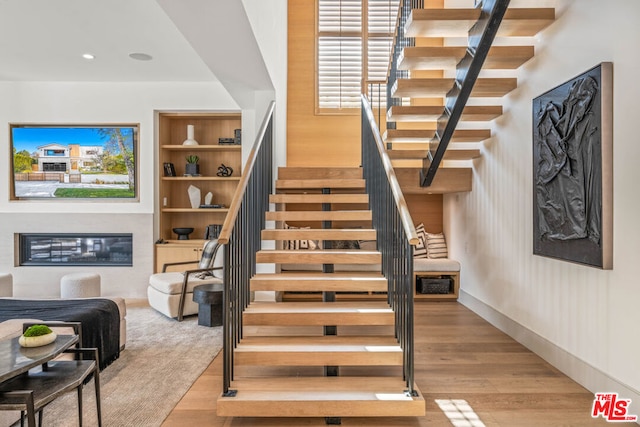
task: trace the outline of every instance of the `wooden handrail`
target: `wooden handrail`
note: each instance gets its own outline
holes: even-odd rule
[[[387,154],[377,126],[373,114],[370,104],[365,96],[361,94],[362,104],[364,109],[375,140],[375,143],[381,158],[384,169],[391,188],[394,199],[398,208],[398,212],[402,222],[403,227],[409,242],[412,246],[416,246],[419,242],[416,230],[409,212],[408,206],[402,192],[390,160]]]
[[[248,184],[260,147],[262,143],[275,108],[275,101],[271,101],[246,162],[243,170],[244,172],[237,187],[218,239],[219,243],[224,244],[229,243],[230,236],[241,205],[242,199]]]

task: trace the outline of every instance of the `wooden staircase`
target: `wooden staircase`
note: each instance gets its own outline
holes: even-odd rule
[[[461,124],[455,131],[431,187],[421,187],[416,183],[430,144],[435,138],[438,118],[444,114],[444,100],[447,93],[454,85],[457,64],[463,60],[467,51],[467,46],[453,46],[448,37],[467,37],[471,28],[480,16],[480,9],[450,8],[434,8],[414,9],[410,12],[404,28],[405,36],[415,38],[415,45],[405,47],[398,56],[397,69],[409,71],[409,78],[399,78],[391,88],[392,97],[404,98],[403,105],[390,107],[387,112],[387,123],[395,123],[395,129],[387,129],[383,136],[387,146],[388,153],[400,181],[403,192],[428,194],[470,191],[472,177],[470,164],[450,161],[470,161],[481,156],[483,143],[492,137],[489,122],[503,114],[502,98],[518,87],[515,71],[534,56],[534,48],[526,37],[534,36],[553,22],[555,18],[555,10],[551,8],[513,8],[509,7],[499,28],[496,39],[499,43],[490,49],[483,66],[489,73],[481,73],[471,92],[472,105],[467,105],[460,118]]]
[[[425,412],[425,401],[415,385],[413,395],[407,391],[407,384],[403,377],[403,351],[394,333],[395,313],[385,299],[336,301],[335,293],[382,293],[387,291],[387,281],[380,272],[381,253],[374,250],[327,249],[336,240],[375,240],[376,232],[371,226],[371,213],[360,168],[280,168],[275,193],[268,200],[278,209],[266,213],[266,220],[275,221],[276,228],[262,230],[262,240],[275,240],[275,249],[259,250],[256,255],[257,264],[314,265],[312,270],[257,273],[250,280],[251,291],[271,291],[278,295],[277,302],[251,302],[242,315],[243,326],[242,337],[234,352],[234,375],[230,389],[236,393],[218,398],[217,411],[219,416],[244,417],[325,417],[327,424],[337,424],[342,417],[422,416]],[[282,242],[303,239],[323,241],[322,250],[284,250]],[[281,295],[290,292],[322,293],[322,300],[282,300]],[[333,272],[334,267],[346,264],[362,267],[363,271]],[[291,226],[311,228],[284,228],[284,222]]]

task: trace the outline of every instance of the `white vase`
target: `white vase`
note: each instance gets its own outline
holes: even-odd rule
[[[187,125],[187,138],[183,143],[182,145],[199,145],[199,144],[194,138],[194,126],[192,125]]]
[[[191,206],[191,207],[195,209],[200,207],[201,201],[201,190],[197,187],[190,185],[188,188],[188,194]]]

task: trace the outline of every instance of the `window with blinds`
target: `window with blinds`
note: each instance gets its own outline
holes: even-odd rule
[[[383,83],[386,79],[398,8],[399,0],[318,0],[317,43],[317,105],[319,113],[356,112],[360,107],[360,95],[372,81]]]

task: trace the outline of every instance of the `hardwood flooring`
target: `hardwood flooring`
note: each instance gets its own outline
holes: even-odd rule
[[[479,426],[576,426],[609,425],[602,418],[594,419],[590,417],[593,395],[530,351],[457,302],[417,302],[415,311],[416,383],[425,396],[427,416],[415,418],[342,418],[342,426],[402,427]],[[193,426],[229,427],[324,426],[324,419],[280,418],[228,418],[216,416],[216,400],[222,385],[222,358],[220,354],[178,404],[164,422],[162,427]]]

